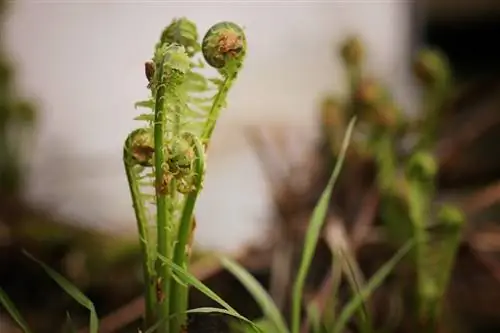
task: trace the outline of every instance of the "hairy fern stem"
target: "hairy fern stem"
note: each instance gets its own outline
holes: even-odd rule
[[[145,325],[149,326],[153,325],[156,317],[154,279],[154,271],[152,265],[152,258],[148,243],[149,238],[148,221],[143,202],[139,185],[139,178],[138,173],[134,170],[134,166],[130,159],[130,152],[132,148],[133,135],[138,131],[134,131],[127,139],[124,147],[123,160],[128,183],[132,199],[134,211],[136,219],[139,237],[141,254],[143,258],[142,262],[142,266],[145,294]]]
[[[181,267],[186,268],[189,261],[190,247],[189,241],[194,228],[193,223],[194,217],[193,217],[196,201],[202,188],[205,166],[205,153],[204,148],[197,137],[190,133],[185,133],[184,136],[194,147],[195,160],[194,171],[196,179],[195,182],[195,189],[191,192],[187,194],[183,208],[177,235],[177,241],[174,248],[174,253],[173,262]],[[188,301],[187,286],[176,283],[172,286],[172,295],[177,295],[171,299],[171,303],[172,313],[181,313],[187,309]],[[176,317],[171,322],[173,331],[179,328],[186,319],[185,312]]]
[[[134,119],[148,122],[148,127],[131,132],[132,140],[126,144],[124,160],[139,231],[143,255],[146,302],[146,328],[155,327],[158,333],[179,333],[184,331],[186,323],[187,298],[188,286],[180,282],[177,272],[173,274],[172,265],[188,270],[191,243],[193,238],[193,224],[196,201],[202,188],[205,171],[205,152],[221,110],[225,107],[228,92],[236,78],[245,54],[246,40],[241,28],[231,22],[220,22],[209,29],[203,40],[203,45],[198,44],[196,26],[185,18],[174,20],[163,32],[156,46],[153,59],[145,63],[145,72],[151,94],[149,100],[137,102],[136,106],[147,108],[152,112],[143,114]],[[221,78],[208,79],[193,70],[204,67],[203,62],[195,62],[193,57],[201,50],[207,63],[218,70]],[[152,247],[153,240],[148,236],[148,224],[151,220],[156,222],[156,245]],[[141,191],[141,183],[154,189],[154,195]],[[156,214],[150,214],[146,203],[154,204]],[[201,96],[207,93],[214,94],[210,97]],[[142,168],[136,174],[136,168]]]

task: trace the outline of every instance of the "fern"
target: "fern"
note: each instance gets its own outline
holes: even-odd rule
[[[174,20],[164,29],[154,50],[154,57],[145,63],[145,71],[150,95],[147,99],[136,103],[135,107],[145,110],[135,118],[142,126],[130,134],[125,144],[124,159],[145,260],[144,273],[147,306],[146,325],[150,326],[158,319],[164,319],[173,314],[177,314],[170,324],[165,319],[160,325],[159,331],[177,333],[186,317],[177,315],[187,310],[187,287],[177,282],[172,275],[170,266],[164,264],[158,257],[167,258],[179,266],[186,268],[189,258],[193,229],[193,212],[198,195],[202,188],[205,171],[205,153],[221,110],[225,107],[228,94],[242,65],[246,50],[246,40],[242,29],[233,23],[223,22],[216,24],[206,32],[201,45],[198,41],[198,32],[194,23],[184,18]],[[206,63],[218,70],[218,77],[208,78],[201,72]],[[149,233],[149,226],[156,223],[156,243]],[[197,57],[201,50],[204,59]]]

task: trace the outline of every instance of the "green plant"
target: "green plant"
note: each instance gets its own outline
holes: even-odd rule
[[[191,312],[222,312],[244,321],[248,321],[206,287],[187,272],[190,256],[194,227],[194,210],[197,198],[202,188],[205,171],[206,150],[221,111],[226,105],[226,98],[243,64],[247,48],[245,34],[239,26],[230,22],[219,22],[208,30],[200,46],[196,24],[184,18],[176,19],[164,29],[154,51],[153,60],[145,62],[145,72],[151,94],[147,100],[136,103],[136,106],[151,110],[135,118],[147,124],[130,132],[124,143],[123,160],[137,221],[143,263],[146,309],[144,327],[149,330],[165,333],[180,333],[186,330],[186,313]],[[97,316],[93,304],[68,281],[39,261],[32,257],[72,297],[91,311],[90,332],[98,331]],[[225,309],[193,309],[188,311],[187,294],[189,285],[194,286],[221,305]],[[26,332],[29,330],[7,295],[2,291],[0,300]],[[202,59],[195,58],[201,50],[206,63],[218,71],[219,77],[207,78],[198,71],[206,66]],[[156,241],[150,228],[153,223],[156,227]]]
[[[243,30],[234,23],[224,22],[216,24],[207,31],[200,46],[195,24],[184,18],[173,21],[163,32],[155,48],[153,59],[145,63],[145,70],[151,95],[149,99],[137,103],[136,106],[151,109],[149,113],[142,114],[135,119],[146,122],[145,126],[131,132],[124,145],[124,162],[135,211],[144,260],[144,272],[146,307],[145,322],[147,328],[157,321],[161,321],[159,332],[179,332],[185,324],[187,305],[187,285],[179,280],[166,260],[179,267],[187,269],[194,226],[193,214],[196,201],[202,188],[205,171],[206,150],[221,110],[225,107],[227,96],[242,66],[246,51],[246,40]],[[195,58],[201,50],[206,63],[218,70],[219,77],[208,79],[196,70],[204,67],[203,60]],[[150,225],[154,221],[156,225],[156,243],[150,233]],[[156,207],[155,212],[151,213],[150,204]],[[175,314],[172,320],[164,320]]]
[[[449,90],[450,75],[443,59],[438,53],[423,53],[416,69],[426,88],[426,112],[419,122],[425,124],[418,133],[420,141],[402,157],[395,148],[398,139],[413,130],[386,90],[375,81],[364,79],[362,63],[364,52],[361,42],[355,38],[344,44],[341,52],[347,68],[352,95],[344,106],[331,97],[324,105],[323,116],[335,166],[324,190],[311,215],[299,268],[292,291],[291,318],[288,324],[267,292],[242,266],[227,258],[222,259],[223,265],[238,278],[260,305],[264,316],[262,320],[250,321],[239,313],[189,272],[191,245],[195,228],[194,209],[203,184],[206,167],[206,152],[220,113],[225,106],[228,93],[241,69],[246,52],[246,39],[242,29],[233,23],[221,22],[209,29],[200,45],[195,24],[184,18],[175,20],[165,28],[154,50],[153,59],[144,63],[150,97],[135,106],[150,110],[135,118],[146,124],[133,130],[126,138],[123,149],[123,160],[137,222],[143,265],[145,315],[143,328],[145,332],[186,333],[187,314],[214,312],[232,316],[247,330],[270,333],[300,333],[304,317],[301,310],[306,309],[308,324],[305,329],[315,333],[342,333],[351,317],[358,313],[362,333],[373,332],[368,312],[363,306],[369,297],[406,254],[410,253],[417,272],[416,293],[418,297],[417,313],[423,332],[431,332],[436,329],[442,298],[447,285],[464,218],[456,206],[441,206],[434,225],[429,224],[437,167],[431,152],[437,131],[438,113]],[[365,283],[360,283],[354,274],[347,273],[354,296],[333,319],[327,320],[314,303],[304,304],[304,286],[331,201],[332,194],[350,144],[352,153],[374,159],[376,167],[375,181],[382,196],[381,214],[394,243],[400,247],[392,259],[388,261]],[[90,333],[98,332],[98,319],[94,304],[67,280],[34,257],[27,254],[71,296],[90,311]],[[195,287],[222,307],[187,309],[188,286]],[[6,294],[0,288],[0,301],[25,333],[31,331]],[[198,71],[205,66],[205,62],[217,70],[220,77],[207,78]],[[346,266],[352,265],[352,258],[340,258]],[[69,313],[67,327],[74,330]],[[195,57],[201,52],[205,61]],[[341,142],[339,134],[345,132]],[[335,292],[331,300],[337,301]]]
[[[398,246],[413,238],[417,244],[411,253],[417,277],[415,288],[416,301],[415,324],[424,332],[432,332],[437,329],[444,297],[464,221],[464,217],[459,208],[449,204],[436,208],[433,203],[436,196],[436,178],[438,167],[433,151],[435,147],[441,122],[445,117],[446,104],[453,90],[453,83],[450,67],[445,56],[439,51],[431,49],[422,50],[417,56],[413,68],[415,75],[423,87],[423,97],[422,112],[415,118],[407,117],[396,103],[387,88],[377,80],[366,77],[364,65],[365,49],[358,38],[348,38],[341,47],[340,53],[347,71],[350,90],[349,99],[343,104],[333,97],[327,97],[322,110],[323,128],[334,160],[339,159],[339,138],[335,133],[344,128],[346,116],[358,115],[360,121],[353,143],[354,154],[367,161],[373,161],[375,168],[375,184],[380,195],[379,214],[391,242]],[[404,138],[416,138],[416,142],[408,148],[402,148],[400,144]]]
[[[254,277],[236,262],[228,258],[223,258],[222,262],[225,268],[233,274],[244,285],[260,306],[264,317],[255,323],[266,333],[300,333],[302,317],[301,310],[304,306],[303,289],[324,221],[327,215],[333,189],[338,178],[357,118],[352,118],[347,127],[347,131],[344,137],[335,167],[323,192],[312,213],[306,233],[304,246],[299,271],[296,277],[292,293],[292,312],[290,326],[286,325],[285,320],[269,295]],[[345,306],[336,320],[329,324],[321,319],[321,315],[316,311],[313,304],[307,307],[308,311],[311,332],[340,333],[344,331],[349,320],[364,303],[371,293],[378,287],[394,268],[399,261],[407,254],[414,245],[413,241],[409,239],[393,257],[378,270],[365,285],[354,291],[355,295]],[[371,333],[371,327],[367,326]]]

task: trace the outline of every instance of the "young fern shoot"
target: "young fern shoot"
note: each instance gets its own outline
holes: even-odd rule
[[[179,333],[186,320],[185,313],[187,309],[187,287],[176,280],[169,266],[160,259],[167,258],[180,267],[187,268],[194,225],[194,209],[197,198],[202,188],[205,171],[206,150],[221,111],[225,107],[228,94],[242,66],[246,51],[246,40],[243,30],[232,22],[219,22],[208,30],[200,46],[196,24],[184,18],[176,19],[164,29],[156,46],[153,59],[145,63],[145,72],[151,94],[148,100],[136,103],[136,107],[147,108],[148,112],[140,115],[135,119],[147,122],[144,126],[133,131],[126,140],[124,151],[124,161],[138,227],[144,261],[145,298],[146,302],[145,326],[149,327],[160,321],[158,331],[164,333]],[[196,57],[201,50],[206,63],[218,70],[219,77],[209,79],[197,71],[205,66],[203,60]],[[156,244],[149,234],[150,225],[156,221]],[[174,314],[172,321],[167,320]]]

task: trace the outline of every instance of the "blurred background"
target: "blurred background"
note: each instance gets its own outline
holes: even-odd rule
[[[411,71],[413,56],[424,45],[437,46],[448,56],[457,79],[467,90],[458,109],[468,115],[460,118],[461,123],[472,122],[473,114],[489,114],[500,111],[497,92],[499,87],[500,52],[496,46],[500,29],[500,2],[493,0],[431,0],[414,2],[397,0],[325,1],[20,1],[6,2],[3,19],[2,52],[13,69],[16,93],[31,104],[21,148],[15,140],[20,172],[3,172],[4,179],[20,179],[14,186],[7,180],[0,199],[0,284],[14,293],[13,298],[34,311],[30,315],[33,322],[47,314],[35,312],[43,305],[30,299],[48,296],[50,283],[28,278],[30,274],[43,274],[13,254],[21,245],[31,249],[61,269],[71,272],[83,253],[88,256],[109,253],[104,259],[125,258],[114,266],[105,263],[92,268],[93,273],[71,275],[82,285],[92,285],[89,296],[110,301],[101,309],[104,314],[139,295],[139,287],[130,288],[127,295],[102,296],[110,281],[137,284],[135,275],[124,277],[128,260],[138,260],[134,251],[136,226],[121,158],[124,138],[136,125],[132,118],[138,113],[133,104],[147,96],[143,64],[150,56],[161,31],[174,17],[187,17],[196,23],[201,34],[218,21],[229,20],[245,27],[249,50],[244,69],[229,97],[229,105],[218,123],[209,157],[208,177],[197,207],[196,245],[199,249],[238,252],[265,242],[274,225],[276,207],[274,189],[247,135],[251,131],[265,133],[269,141],[286,143],[286,158],[299,174],[311,172],[310,159],[320,138],[318,108],[326,93],[346,94],[346,79],[337,47],[347,36],[358,35],[368,51],[366,65],[371,76],[382,79],[404,110],[411,114],[419,111],[419,95]],[[490,133],[486,152],[482,150],[482,169],[470,168],[471,163],[480,164],[476,155],[449,172],[444,184],[463,181],[491,183],[500,175],[500,161],[495,160],[495,136]],[[63,295],[53,310],[70,305]],[[499,116],[488,124],[498,124]]]
[[[48,206],[56,213],[94,228],[135,231],[135,224],[121,161],[121,147],[123,139],[134,126],[134,102],[147,96],[142,64],[150,55],[161,28],[175,17],[185,16],[196,22],[201,33],[215,22],[228,19],[245,26],[250,49],[244,70],[231,94],[230,105],[223,115],[215,135],[208,181],[197,211],[200,217],[197,241],[211,247],[224,246],[233,250],[238,243],[255,239],[257,230],[265,223],[268,206],[262,176],[245,140],[242,129],[249,126],[290,126],[305,144],[310,143],[315,125],[314,109],[323,92],[344,79],[335,55],[335,44],[347,34],[358,33],[363,35],[373,53],[370,66],[381,76],[387,77],[400,96],[408,96],[409,3],[371,1],[350,5],[325,1],[311,3],[300,1],[296,2],[220,1],[168,2],[20,1],[10,5],[6,26],[7,47],[16,65],[19,84],[27,95],[36,96],[39,105],[36,138],[30,157],[31,169],[26,194],[33,204]]]

